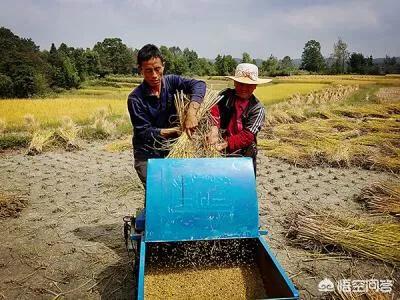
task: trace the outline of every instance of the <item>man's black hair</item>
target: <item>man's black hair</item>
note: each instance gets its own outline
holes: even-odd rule
[[[158,47],[152,44],[148,44],[144,46],[138,51],[137,60],[137,64],[140,69],[142,63],[149,60],[153,58],[160,58],[162,63],[163,61],[164,63],[164,59],[162,55],[160,49],[159,51]]]

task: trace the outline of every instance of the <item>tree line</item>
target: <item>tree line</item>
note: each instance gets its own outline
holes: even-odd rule
[[[326,60],[321,53],[321,46],[319,42],[315,40],[310,40],[305,44],[302,55],[302,61],[300,69],[315,73],[326,74],[367,74],[369,75],[400,74],[400,61],[395,57],[386,56],[383,60],[383,63],[374,63],[372,55],[368,56],[365,56],[361,53],[354,52],[350,54],[347,44],[340,37],[333,47],[333,53]]]
[[[62,43],[57,48],[53,43],[49,50],[41,50],[31,39],[21,38],[14,34],[8,28],[0,27],[0,97],[29,97],[66,89],[77,88],[88,78],[102,78],[110,74],[133,75],[138,73],[136,58],[138,49],[133,49],[124,44],[120,38],[106,38],[102,42],[98,42],[91,48],[74,48]],[[262,76],[281,76],[306,73],[333,74],[355,73],[360,74],[375,74],[400,73],[400,64],[395,57],[386,57],[382,65],[374,64],[372,56],[366,57],[361,53],[348,53],[347,44],[340,39],[334,45],[333,54],[327,60],[322,56],[320,42],[313,40],[308,41],[304,46],[301,65],[296,65],[290,57],[286,56],[281,59],[271,55],[265,60],[254,60],[248,53],[244,52],[241,59],[236,59],[229,55],[219,55],[213,60],[198,57],[196,51],[187,48],[183,50],[175,46],[171,47],[161,46],[160,50],[165,58],[165,73],[193,76],[199,76],[232,75],[239,62],[256,63],[259,67]]]

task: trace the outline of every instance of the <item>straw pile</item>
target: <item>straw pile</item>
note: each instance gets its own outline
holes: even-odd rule
[[[54,139],[54,130],[38,130],[33,133],[33,136],[29,146],[27,154],[30,155],[34,155],[42,153],[45,147],[49,146],[53,141]]]
[[[59,138],[60,142],[65,145],[66,150],[70,151],[80,149],[81,147],[79,139],[79,134],[81,129],[76,125],[70,117],[66,116],[65,115],[62,119],[62,123],[61,125],[56,132],[57,137]]]
[[[370,186],[363,188],[360,194],[357,198],[358,201],[364,202],[369,210],[374,213],[385,213],[393,215],[400,218],[400,184],[395,182],[378,182],[374,183]]]
[[[357,166],[395,172],[400,172],[400,152],[398,146],[400,142],[400,124],[397,120],[400,115],[395,113],[400,110],[391,104],[361,104],[357,106],[345,106],[320,110],[324,117],[313,117],[299,123],[280,124],[264,131],[264,137],[260,137],[258,143],[268,156],[282,158],[292,163],[306,167],[324,164],[343,167],[352,166]]]
[[[364,257],[378,259],[396,265],[400,265],[400,223],[389,222],[376,223],[371,219],[355,217],[351,218],[341,218],[329,215],[314,215],[306,216],[298,214],[293,220],[289,230],[288,237],[292,239],[294,243],[302,246],[307,249],[323,249],[327,250],[338,249],[347,251]]]
[[[286,101],[271,105],[268,109],[266,120],[266,127],[274,126],[280,124],[294,123],[303,121],[309,118],[313,114],[330,114],[324,110],[316,112],[316,108],[325,105],[342,102],[354,92],[358,90],[358,86],[347,86],[337,85],[339,86],[330,87],[321,91],[310,93],[306,95],[302,95],[296,94],[292,96]],[[325,118],[330,116],[320,116]]]
[[[377,96],[380,102],[391,102],[400,99],[400,88],[398,87],[386,87],[384,88],[380,88],[377,94]]]
[[[167,158],[188,158],[211,157],[221,157],[220,153],[212,146],[208,144],[207,137],[210,132],[211,127],[214,123],[211,115],[210,110],[221,98],[216,91],[211,90],[207,90],[204,98],[197,112],[197,119],[199,120],[199,124],[195,132],[193,133],[191,139],[184,130],[184,123],[187,110],[189,105],[189,98],[181,92],[175,95],[175,104],[182,134],[178,138],[163,144],[162,148],[169,151]]]

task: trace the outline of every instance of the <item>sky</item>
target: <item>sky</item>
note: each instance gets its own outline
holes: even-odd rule
[[[63,42],[72,47],[92,48],[96,42],[112,37],[119,37],[128,47],[139,48],[148,43],[192,49],[196,51],[200,57],[213,58],[220,54],[241,58],[243,52],[249,53],[252,57],[265,59],[271,55],[281,58],[287,55],[293,58],[300,58],[305,44],[309,39],[320,41],[322,54],[327,58],[333,51],[333,45],[340,38],[347,43],[349,52],[358,52],[375,57],[400,56],[400,20],[399,16],[400,0],[347,0],[343,1],[269,0],[97,0],[0,0],[0,25],[10,29],[13,33],[21,37],[30,38],[42,49],[49,49],[52,42],[58,47]]]

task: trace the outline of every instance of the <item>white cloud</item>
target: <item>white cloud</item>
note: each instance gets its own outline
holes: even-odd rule
[[[176,0],[162,1],[164,0],[128,0],[128,7],[132,8],[132,13],[141,12],[142,16],[150,19],[161,18],[166,19],[171,18],[175,18],[187,15],[190,8],[188,1]]]
[[[290,11],[289,13],[282,15],[282,20],[286,21],[289,25],[303,29],[307,29],[316,30],[320,29],[333,28],[337,26],[341,27],[345,27],[350,30],[369,29],[379,26],[379,20],[377,11],[369,2],[349,1],[351,2],[331,3],[327,5],[316,5]]]
[[[249,24],[227,24],[224,29],[225,29],[227,35],[223,35],[225,39],[226,38],[236,43],[250,43],[255,41],[259,39],[260,37],[261,31],[260,33],[260,28],[253,28],[255,27]]]
[[[71,4],[69,3],[76,4],[99,4],[103,2],[103,0],[56,0],[55,2],[59,3],[60,4]]]
[[[286,1],[274,0],[244,0],[233,3],[229,0],[79,0],[0,0],[0,26],[5,26],[21,37],[30,37],[42,48],[48,48],[53,41],[57,45],[63,42],[75,47],[92,47],[97,41],[101,41],[106,37],[119,37],[129,46],[138,48],[147,43],[153,43],[159,45],[187,47],[197,51],[199,55],[212,58],[219,54],[230,54],[238,58],[243,52],[247,52],[253,57],[267,57],[271,53],[280,58],[287,54],[294,58],[300,56],[305,43],[311,39],[317,39],[321,44],[324,55],[329,55],[333,44],[340,35],[350,48],[377,57],[387,54],[400,55],[400,40],[398,36],[400,0],[332,0],[328,1],[322,0],[311,1],[307,0]]]

